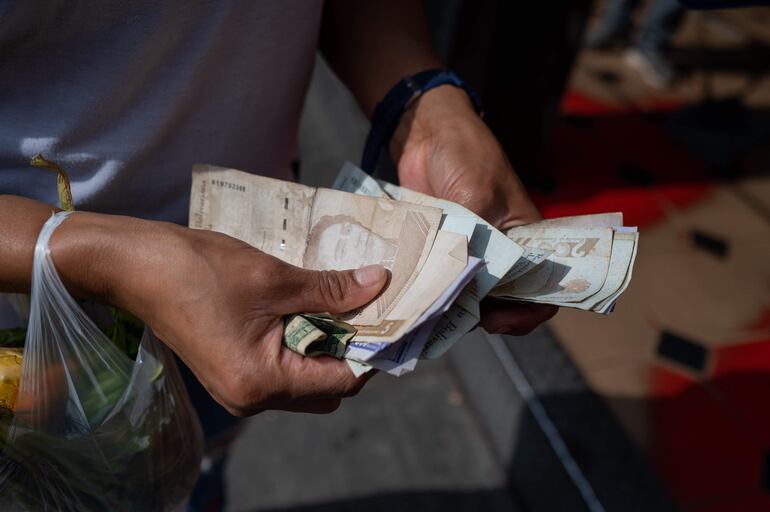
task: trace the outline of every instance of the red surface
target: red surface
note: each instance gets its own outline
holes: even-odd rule
[[[638,104],[613,104],[594,99],[577,91],[568,91],[562,100],[560,107],[561,112],[568,115],[589,116],[645,111],[646,112],[669,112],[677,110],[683,106],[682,102],[675,100],[662,99],[651,97]]]
[[[755,493],[745,496],[737,496],[728,498],[723,501],[717,501],[713,503],[697,506],[690,509],[699,512],[767,512],[770,508],[770,495]]]
[[[714,388],[714,382],[701,383],[673,369],[662,365],[656,368],[650,392],[649,456],[658,475],[681,506],[695,509],[719,502],[724,510],[742,510],[728,507],[732,498],[760,492],[766,444],[752,432],[745,419],[733,411],[735,395],[721,396]],[[738,374],[722,381],[740,395],[753,387],[755,383]]]
[[[722,347],[715,351],[714,356],[715,363],[711,379],[715,395],[722,400],[727,411],[747,427],[745,435],[752,437],[770,451],[770,339],[761,342],[743,343]]]
[[[626,225],[644,226],[661,220],[667,207],[683,207],[703,197],[711,188],[708,170],[706,166],[670,140],[660,123],[636,108],[627,109],[613,105],[606,105],[571,92],[563,104],[565,114],[582,114],[583,122],[576,124],[563,119],[554,130],[553,143],[546,171],[556,185],[555,190],[549,193],[533,192],[533,199],[546,217],[614,211],[623,211]],[[638,169],[652,184],[644,187],[618,171],[625,166]],[[666,105],[667,110],[675,105]]]

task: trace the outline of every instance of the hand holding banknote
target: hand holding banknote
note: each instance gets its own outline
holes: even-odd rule
[[[464,91],[453,87],[440,87],[419,98],[404,115],[392,142],[391,153],[397,163],[400,182],[405,187],[435,197],[452,201],[476,213],[499,229],[504,230],[540,220],[541,216],[529,197],[497,140],[487,126],[475,112]],[[481,303],[481,325],[491,332],[521,335],[527,333],[553,316],[558,309],[550,305],[510,303],[488,298]]]
[[[619,212],[544,220],[500,231],[465,206],[374,178],[350,163],[344,164],[331,189],[315,188],[210,165],[195,165],[191,193],[190,226],[197,229],[217,231],[239,239],[287,263],[319,272],[366,267],[377,261],[389,271],[388,284],[369,304],[341,315],[331,308],[323,315],[312,309],[294,310],[283,319],[283,345],[302,356],[331,356],[345,359],[356,376],[376,368],[397,376],[414,370],[420,358],[437,359],[476,325],[487,311],[487,326],[497,313],[500,330],[520,333],[534,317],[562,306],[609,314],[631,279],[638,238],[637,228],[623,226],[623,216]],[[512,306],[491,313],[483,301],[488,295]],[[512,313],[522,317],[511,320]]]
[[[270,408],[309,412],[329,412],[339,405],[340,398],[354,394],[365,382],[353,376],[344,362],[336,359],[303,357],[283,345],[284,317],[293,313],[343,313],[369,303],[383,288],[388,274],[379,264],[355,270],[323,271],[306,270],[284,262],[231,237],[215,232],[191,230],[173,225],[120,217],[78,214],[61,230],[87,229],[95,221],[97,236],[87,238],[118,258],[112,266],[120,269],[112,293],[111,301],[137,314],[179,355],[214,398],[233,414],[244,416]],[[68,239],[79,239],[71,233]]]

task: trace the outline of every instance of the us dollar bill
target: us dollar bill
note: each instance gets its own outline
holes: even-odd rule
[[[338,358],[343,358],[348,342],[356,333],[356,329],[352,325],[341,322],[329,317],[304,314],[295,314],[285,317],[284,322],[284,331],[283,342],[286,347],[293,351],[305,356],[329,355]]]

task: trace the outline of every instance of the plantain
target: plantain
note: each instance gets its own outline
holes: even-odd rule
[[[58,191],[60,206],[63,210],[74,211],[73,201],[71,191],[71,187],[69,179],[65,172],[55,163],[44,158],[43,155],[38,153],[32,157],[30,164],[35,167],[48,169],[56,172],[58,176],[57,180],[58,186]]]

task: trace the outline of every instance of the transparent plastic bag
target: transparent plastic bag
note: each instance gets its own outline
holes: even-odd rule
[[[53,216],[41,230],[35,250],[28,328],[24,345],[20,380],[14,415],[0,427],[0,510],[129,511],[177,510],[184,507],[199,473],[202,448],[201,428],[170,350],[146,328],[134,361],[108,339],[66,290],[55,270],[48,245],[51,234],[70,212],[60,212]]]

